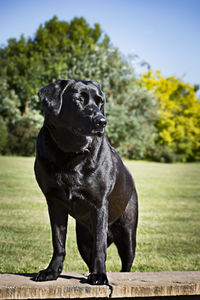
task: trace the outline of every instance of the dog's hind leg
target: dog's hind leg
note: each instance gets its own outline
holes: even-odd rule
[[[135,257],[136,241],[137,216],[137,207],[135,210],[131,210],[132,206],[131,208],[128,204],[127,208],[124,213],[116,222],[112,224],[110,228],[113,234],[114,240],[114,242],[117,247],[120,258],[122,263],[122,267],[121,272],[129,272],[133,263],[134,257]]]
[[[89,272],[91,272],[92,264],[92,256],[93,240],[92,236],[88,229],[77,221],[76,222],[76,231],[77,243],[80,254],[84,261],[87,265],[89,269]]]
[[[122,267],[121,272],[129,272],[133,263],[134,258],[135,256],[136,240],[134,232],[131,230],[122,229],[122,233],[120,238],[119,236],[115,239],[114,243],[116,244],[120,258],[122,263]]]

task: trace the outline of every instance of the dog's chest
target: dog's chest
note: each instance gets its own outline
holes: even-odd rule
[[[66,172],[62,172],[58,175],[60,188],[64,188],[66,197],[65,201],[68,211],[74,218],[85,221],[83,220],[90,218],[91,207],[92,208],[96,207],[95,190],[95,186],[96,179],[94,175],[84,171],[80,166],[71,171]]]

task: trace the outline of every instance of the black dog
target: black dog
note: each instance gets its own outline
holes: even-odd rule
[[[105,97],[98,83],[91,81],[86,81],[70,79],[66,80],[62,79],[41,88],[38,95],[44,107],[45,117],[44,125],[39,134],[37,141],[37,154],[35,164],[35,172],[38,183],[47,200],[52,231],[53,246],[54,250],[52,259],[47,269],[40,271],[35,278],[36,281],[55,280],[62,271],[65,254],[65,242],[66,238],[68,214],[76,219],[76,231],[78,248],[83,259],[88,266],[90,273],[88,277],[88,283],[95,285],[102,284],[108,284],[105,267],[107,248],[113,241],[116,245],[122,262],[122,271],[126,272],[130,270],[134,259],[136,243],[137,211],[137,195],[133,180],[117,153],[110,145],[104,133],[106,122],[104,113]]]

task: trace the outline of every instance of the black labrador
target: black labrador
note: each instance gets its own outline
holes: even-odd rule
[[[67,228],[68,214],[76,219],[76,231],[78,248],[82,257],[89,269],[88,283],[94,285],[108,284],[105,265],[108,246],[114,242],[117,247],[122,263],[122,272],[129,272],[135,255],[137,219],[138,212],[137,195],[133,179],[116,152],[110,145],[104,133],[107,120],[104,113],[105,97],[97,82],[71,79],[60,79],[41,88],[38,94],[40,99],[44,106],[45,120],[37,140],[37,153],[35,163],[35,174],[38,183],[47,200],[52,232],[53,248],[53,255],[49,266],[37,274],[35,281],[56,280],[62,270],[65,253],[65,245]]]

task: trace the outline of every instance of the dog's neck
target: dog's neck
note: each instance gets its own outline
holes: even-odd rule
[[[45,123],[44,126],[46,128],[52,139],[60,150],[66,153],[82,153],[88,150],[93,139],[89,136],[77,136],[72,133],[68,130],[64,128],[60,128],[58,129],[52,125],[48,123]]]

